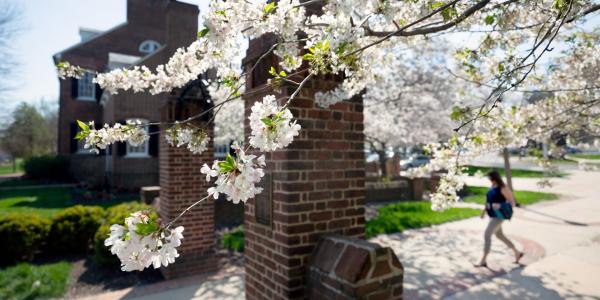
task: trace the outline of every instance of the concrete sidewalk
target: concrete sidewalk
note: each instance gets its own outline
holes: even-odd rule
[[[472,266],[481,256],[483,244],[483,231],[487,222],[476,218],[459,221],[419,230],[411,230],[401,234],[383,235],[371,240],[392,247],[405,267],[405,299],[600,299],[600,285],[595,275],[600,273],[600,196],[600,173],[592,172],[573,171],[570,176],[553,180],[554,184],[551,188],[539,189],[536,179],[515,179],[515,188],[521,190],[548,191],[562,194],[561,200],[541,203],[517,210],[513,220],[504,224],[503,229],[526,253],[522,267],[512,264],[512,253],[494,237],[491,255],[488,259],[489,269],[477,269]],[[470,185],[489,185],[487,179],[471,178],[467,179]]]
[[[512,254],[494,237],[491,253],[488,260],[489,269],[472,267],[480,257],[483,245],[483,232],[488,221],[474,218],[416,230],[409,230],[399,234],[381,235],[370,240],[393,248],[405,267],[405,299],[600,299],[600,284],[596,277],[600,270],[600,172],[573,171],[568,177],[553,179],[554,187],[541,189],[536,185],[537,179],[514,178],[515,189],[561,193],[561,200],[545,202],[516,210],[514,220],[503,225],[504,232],[527,254],[522,261],[523,265],[514,265]],[[243,270],[223,276],[201,277],[190,279],[163,282],[95,296],[89,299],[170,299],[244,299]],[[471,177],[467,179],[470,185],[488,186],[487,180]]]

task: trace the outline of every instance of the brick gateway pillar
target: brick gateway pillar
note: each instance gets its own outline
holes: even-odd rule
[[[200,172],[201,164],[214,161],[212,139],[207,150],[200,155],[193,154],[185,147],[178,148],[169,146],[162,134],[160,140],[159,163],[160,174],[159,179],[161,188],[158,211],[164,223],[173,219],[186,208],[200,199],[206,196],[206,190],[211,186]],[[215,241],[214,236],[214,203],[212,197],[195,207],[176,223],[175,226],[183,225],[185,229],[183,233],[184,237],[182,244],[178,249],[180,256],[173,265],[161,269],[164,276],[170,278],[207,272],[215,271],[217,267],[214,250]],[[172,96],[163,108],[161,122],[173,122],[177,120],[182,120],[201,113],[204,100],[200,98],[182,99]],[[194,125],[203,125],[203,120],[198,120]],[[208,134],[212,137],[212,127],[209,127]],[[162,132],[169,126],[163,126]]]
[[[331,89],[340,82],[332,78],[318,78],[307,83],[298,96],[289,107],[302,127],[300,135],[285,149],[268,154],[266,175],[261,182],[265,191],[245,204],[245,224],[246,299],[306,299],[307,268],[311,254],[322,236],[330,234],[359,238],[364,237],[364,179],[365,175],[364,164],[363,107],[361,98],[337,104],[327,109],[319,108],[314,101],[314,92]],[[263,96],[274,93],[271,89],[265,87],[268,78],[267,69],[278,64],[274,56],[267,56],[247,79],[247,86],[245,102],[247,118],[254,102],[261,100]],[[244,64],[247,71],[272,44],[272,37],[265,37],[251,41]],[[283,102],[295,89],[283,87],[281,93],[274,94]],[[246,117],[246,130],[249,134],[249,125]]]

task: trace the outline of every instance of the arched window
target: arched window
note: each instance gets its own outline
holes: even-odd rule
[[[157,42],[152,40],[147,40],[143,42],[142,42],[139,47],[139,52],[143,53],[147,53],[147,54],[155,52],[160,46],[161,45]]]

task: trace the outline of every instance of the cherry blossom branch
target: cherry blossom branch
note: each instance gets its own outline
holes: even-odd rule
[[[207,199],[212,195],[208,195],[189,206],[178,215],[173,220],[169,221],[165,227],[165,229],[167,229],[173,224],[177,221],[184,215],[188,212],[193,208]]]

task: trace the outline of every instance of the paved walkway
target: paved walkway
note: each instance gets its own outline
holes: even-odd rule
[[[542,189],[537,186],[537,179],[515,179],[515,189],[561,193],[561,200],[541,203],[517,210],[514,219],[502,226],[504,230],[526,254],[522,266],[512,264],[512,253],[497,239],[493,240],[492,252],[488,259],[489,269],[477,269],[471,266],[480,258],[483,244],[482,235],[487,221],[474,218],[445,224],[435,227],[376,237],[372,241],[392,247],[405,266],[405,295],[407,299],[600,299],[600,286],[594,275],[600,274],[600,231],[600,173],[575,171],[568,177],[553,180],[554,186]],[[488,185],[487,179],[468,178],[469,185]]]
[[[403,233],[378,236],[370,240],[393,248],[405,267],[405,299],[600,299],[600,254],[600,172],[573,171],[570,176],[553,180],[554,186],[543,190],[562,194],[561,200],[541,203],[525,208],[516,210],[514,219],[503,226],[505,232],[522,249],[527,253],[520,266],[512,263],[513,257],[501,242],[494,238],[491,253],[488,260],[489,269],[477,269],[471,265],[479,260],[483,244],[482,235],[487,221],[474,218],[417,230],[410,230]],[[93,299],[205,299],[243,299],[243,272],[222,277],[198,278],[192,280],[168,282],[95,296]],[[516,190],[541,190],[534,179],[517,178],[514,182]],[[487,185],[487,179],[469,178],[469,185]]]

